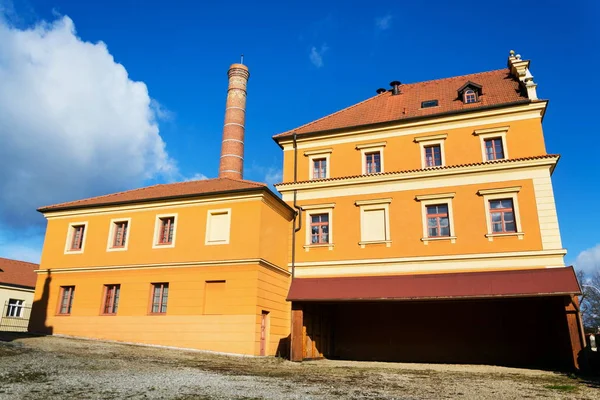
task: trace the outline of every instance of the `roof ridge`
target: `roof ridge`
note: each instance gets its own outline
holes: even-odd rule
[[[458,164],[443,166],[425,168],[400,170],[384,172],[372,174],[366,174],[354,175],[330,178],[311,180],[307,180],[295,182],[282,182],[274,185],[277,186],[285,186],[295,184],[299,184],[311,182],[322,182],[337,181],[347,179],[358,178],[368,176],[381,176],[399,174],[404,174],[414,172],[442,170],[464,167],[493,164],[497,164],[530,160],[549,158],[557,157],[560,158],[560,154],[547,154],[543,155],[532,156],[509,159],[504,159],[489,161],[483,161],[479,162]]]
[[[479,72],[475,73],[466,74],[455,76],[451,76],[442,78],[432,79],[424,81],[421,81],[409,83],[403,83],[400,87],[404,86],[428,83],[438,81],[453,79],[457,79],[475,75],[480,75],[487,74],[495,72],[504,71],[508,71],[508,69],[506,68],[500,68],[502,69],[497,69],[486,71]]]
[[[20,260],[3,257],[0,257],[0,260],[6,260],[6,261],[22,263],[26,264],[30,264],[34,266],[40,266],[38,265],[40,264],[27,261]]]

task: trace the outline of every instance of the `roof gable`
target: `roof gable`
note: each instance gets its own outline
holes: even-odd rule
[[[477,94],[477,95],[481,95],[482,93],[482,86],[478,84],[471,81],[467,81],[464,85],[459,88],[458,91],[459,96],[462,95],[465,90],[470,89],[474,90]]]

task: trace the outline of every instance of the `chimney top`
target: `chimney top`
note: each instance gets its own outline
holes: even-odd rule
[[[396,80],[391,82],[390,81],[390,86],[392,86],[392,95],[397,95],[401,93],[400,90],[399,86],[401,85],[401,82]]]
[[[387,91],[386,89],[382,88],[378,88],[376,91],[377,94],[381,94]]]

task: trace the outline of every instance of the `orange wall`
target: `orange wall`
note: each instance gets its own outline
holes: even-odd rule
[[[42,256],[41,269],[100,266],[168,263],[235,259],[262,258],[279,265],[285,265],[285,253],[288,245],[291,214],[280,206],[273,206],[271,201],[264,201],[259,198],[240,202],[225,201],[210,205],[200,204],[184,207],[178,206],[160,207],[138,211],[117,211],[101,214],[91,214],[62,218],[52,218],[48,220],[46,235]],[[231,208],[230,244],[216,245],[205,245],[207,210]],[[153,244],[156,214],[177,213],[176,223],[175,248],[153,248]],[[124,251],[107,251],[110,221],[115,218],[131,218],[128,243],[128,249]],[[88,221],[86,233],[84,252],[80,254],[64,254],[69,223]],[[266,244],[267,238],[273,245]]]
[[[541,250],[542,248],[533,184],[531,180],[521,180],[497,183],[457,186],[438,189],[416,190],[388,193],[365,196],[351,196],[328,198],[299,202],[300,205],[335,203],[332,216],[332,229],[334,249],[330,250],[326,247],[312,248],[307,252],[304,250],[306,230],[309,223],[304,212],[302,229],[297,235],[296,257],[298,262],[304,262],[401,257],[447,255],[534,250]],[[483,198],[476,193],[479,189],[522,186],[518,196],[522,232],[526,233],[521,241],[516,237],[496,237],[492,243],[484,236],[487,232],[485,206]],[[453,202],[454,226],[456,241],[453,245],[449,240],[431,241],[426,245],[420,240],[423,236],[422,205],[414,196],[456,192]],[[389,208],[391,247],[381,244],[368,245],[364,248],[359,247],[360,235],[360,208],[354,204],[357,200],[380,199],[392,198]]]
[[[421,153],[419,143],[414,142],[415,137],[445,133],[449,134],[444,142],[446,165],[453,165],[482,162],[481,139],[477,136],[472,135],[475,129],[481,129],[505,126],[510,126],[506,136],[509,158],[516,158],[546,154],[545,146],[541,124],[539,119],[528,119],[509,123],[491,124],[483,124],[475,128],[471,127],[400,136],[390,137],[383,139],[367,139],[357,136],[356,142],[331,145],[326,143],[321,147],[316,147],[308,149],[298,149],[298,181],[309,180],[309,158],[304,155],[304,151],[322,148],[333,148],[328,167],[332,178],[362,174],[362,166],[361,151],[356,149],[356,144],[371,143],[385,141],[386,145],[384,149],[384,171],[395,171],[417,169],[421,169]],[[283,182],[293,182],[294,156],[294,151],[284,151],[284,167]],[[313,139],[313,143],[319,143],[319,139]]]
[[[46,274],[39,274],[36,290],[34,311],[31,324],[32,331],[44,331],[43,326],[50,327],[52,333],[112,340],[247,354],[258,354],[260,343],[260,314],[263,309],[271,313],[271,338],[270,354],[275,354],[278,341],[289,333],[289,312],[285,297],[289,283],[289,274],[256,265],[214,266],[175,268],[151,268],[130,270],[126,269],[92,272],[54,273],[50,275],[50,282],[46,283]],[[222,315],[206,315],[204,308],[206,280],[226,280],[226,289],[222,298]],[[166,315],[148,315],[152,282],[169,282],[169,295]],[[103,298],[103,289],[105,284],[121,284],[120,297],[117,315],[113,316],[100,315]],[[67,316],[56,315],[59,298],[60,286],[76,285],[71,315]]]

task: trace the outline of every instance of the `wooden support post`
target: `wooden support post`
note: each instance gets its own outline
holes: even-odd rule
[[[585,347],[585,338],[581,321],[581,316],[579,310],[578,300],[576,296],[570,296],[565,298],[565,310],[571,345],[573,363],[574,369],[580,369],[579,360],[579,356]]]
[[[301,362],[303,359],[303,351],[304,353],[303,345],[304,341],[303,334],[303,309],[301,304],[292,303],[292,324],[291,335],[290,358],[291,361]]]

